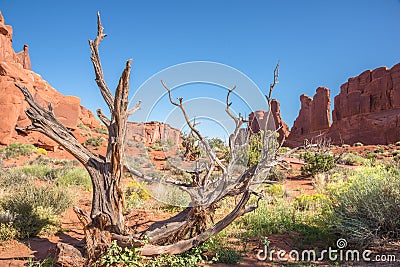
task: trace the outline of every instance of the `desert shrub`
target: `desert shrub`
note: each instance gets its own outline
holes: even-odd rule
[[[80,163],[76,160],[72,160],[62,159],[49,158],[40,156],[37,158],[26,163],[25,165],[35,165],[33,164],[41,165],[45,165],[64,166],[78,166],[79,164]]]
[[[281,171],[278,167],[274,166],[273,166],[268,173],[266,179],[272,181],[276,181],[280,182],[287,178],[286,177],[285,173]]]
[[[379,147],[375,149],[374,152],[375,153],[383,153],[384,152],[384,148],[383,147]]]
[[[357,142],[353,144],[353,147],[359,147],[363,146],[363,143],[359,142]]]
[[[400,150],[396,150],[392,151],[392,156],[395,157],[400,155]]]
[[[18,231],[14,226],[12,222],[0,222],[0,242],[14,239],[18,236]]]
[[[334,203],[334,217],[336,218],[334,226],[337,233],[352,243],[363,246],[375,242],[379,242],[389,239],[400,239],[400,174],[398,169],[382,165],[371,167],[364,167],[354,172],[340,183],[335,183],[330,186],[329,191]]]
[[[328,171],[335,167],[334,157],[331,155],[326,153],[322,153],[310,152],[306,151],[302,156],[306,164],[300,168],[303,175],[315,175],[315,174]]]
[[[146,258],[140,255],[140,250],[135,248],[131,249],[127,248],[122,248],[117,245],[116,241],[113,241],[111,245],[103,255],[96,261],[95,266],[103,267],[116,266],[122,266],[119,264],[123,264],[123,266],[133,266],[131,267],[140,266],[145,266],[142,261]]]
[[[10,169],[0,172],[0,187],[7,189],[15,187],[29,183],[33,179],[32,177],[27,175],[19,168],[13,168],[15,169]]]
[[[359,155],[351,153],[346,153],[342,155],[341,155],[337,161],[336,162],[336,163],[346,165],[356,166],[363,165],[367,163],[367,159]]]
[[[34,145],[19,143],[14,143],[0,150],[0,154],[3,158],[7,159],[12,158],[17,158],[20,156],[28,156],[32,154],[32,153],[36,151],[36,147],[32,146]]]
[[[151,142],[150,148],[155,150],[158,151],[162,151],[163,149],[163,145],[161,141],[158,140],[156,141],[152,143]]]
[[[396,146],[400,146],[400,141],[399,141],[395,143]]]
[[[85,146],[89,146],[98,147],[102,145],[102,143],[106,140],[103,137],[99,136],[95,137],[92,137],[87,139],[84,144]]]
[[[175,140],[169,139],[168,139],[162,143],[168,147],[172,147],[176,145],[174,141]]]
[[[271,185],[265,188],[265,193],[269,196],[274,197],[278,197],[280,198],[284,196],[285,192],[285,191],[282,185],[278,184],[274,184],[276,185]]]
[[[160,184],[158,184],[152,191],[155,199],[165,204],[162,207],[164,210],[171,211],[179,210],[182,207],[186,207],[190,201],[190,196],[186,193],[175,186],[166,185]]]
[[[124,192],[125,196],[125,200],[126,208],[134,208],[141,207],[145,202],[145,201],[149,200],[151,196],[151,192],[146,188],[147,184],[144,182],[138,182],[134,180],[130,181],[126,188]]]
[[[125,156],[125,163],[129,168],[134,169],[140,171],[142,170],[142,163],[143,165],[146,161],[145,157],[141,156],[135,157]]]
[[[295,199],[293,204],[295,209],[302,210],[300,211],[309,210],[322,210],[325,212],[329,212],[331,211],[332,203],[328,196],[325,195],[320,193],[316,193],[311,195],[306,195],[304,194],[297,197]]]
[[[267,236],[273,234],[286,234],[296,232],[300,234],[303,244],[309,245],[316,241],[323,240],[327,242],[333,238],[331,231],[332,218],[332,208],[329,201],[320,196],[308,197],[304,196],[295,201],[285,197],[277,198],[273,204],[267,201],[260,201],[258,209],[241,217],[235,224],[240,229],[246,230],[242,235],[253,237]],[[302,208],[299,207],[301,204]]]
[[[42,148],[38,148],[36,151],[37,154],[40,155],[47,155],[47,150],[46,150]]]
[[[1,200],[0,204],[2,209],[7,211],[13,214],[14,218],[12,222],[14,227],[18,233],[18,237],[21,238],[32,236],[45,233],[55,233],[59,228],[60,223],[58,219],[58,216],[73,203],[68,193],[62,188],[49,186],[37,187],[28,185],[19,188],[11,195],[7,196]]]
[[[95,128],[94,131],[101,134],[108,135],[108,129],[105,127],[101,127],[99,128]]]
[[[84,130],[88,132],[92,131],[91,130],[89,127],[82,123],[79,123],[77,126],[79,129]]]
[[[72,167],[64,167],[59,170],[59,174],[57,179],[56,180],[56,184],[63,186],[69,187],[70,186],[77,186],[81,188],[86,190],[90,190],[92,188],[92,184],[91,179],[86,169],[82,168]]]

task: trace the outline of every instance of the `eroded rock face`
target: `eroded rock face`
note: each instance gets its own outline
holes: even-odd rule
[[[365,144],[384,144],[393,143],[400,140],[400,63],[391,68],[381,67],[371,71],[369,70],[365,71],[358,76],[350,78],[347,82],[342,85],[340,92],[334,99],[333,122],[329,135],[335,143],[344,143],[351,144],[355,142],[361,142]]]
[[[153,143],[159,141],[169,141],[175,144],[181,144],[181,133],[178,129],[174,128],[167,124],[160,122],[148,122],[142,123],[132,122],[128,122],[127,127],[127,132],[126,136],[127,140],[131,140],[135,142],[149,143]]]
[[[301,145],[305,139],[312,140],[316,140],[316,138],[326,138],[334,144],[352,144],[356,142],[361,142],[365,144],[387,144],[396,142],[400,140],[400,63],[389,69],[385,67],[365,71],[358,76],[350,78],[340,87],[340,92],[334,99],[334,109],[332,113],[333,123],[329,128],[329,90],[325,88],[318,88],[316,94],[313,99],[304,95],[300,97],[302,105],[299,115],[295,122],[287,141],[285,145],[292,146]]]
[[[59,93],[53,88],[39,75],[30,70],[31,66],[28,50],[28,46],[24,46],[24,50],[16,54],[12,47],[12,27],[4,24],[4,18],[0,15],[0,119],[0,144],[5,145],[15,142],[33,143],[48,149],[54,148],[56,144],[48,138],[38,133],[29,133],[27,136],[17,132],[15,126],[24,127],[30,124],[30,120],[27,117],[24,112],[28,107],[21,92],[15,85],[15,82],[28,88],[38,103],[47,107],[48,103],[52,103],[56,117],[62,123],[68,128],[75,131],[79,122],[93,128],[100,127],[100,123],[95,119],[92,113],[80,105],[80,99],[73,96],[65,96]]]
[[[252,133],[257,133],[261,130],[269,129],[273,129],[273,130],[277,129],[279,134],[278,141],[281,142],[289,136],[289,131],[288,126],[282,119],[280,113],[280,103],[275,99],[271,99],[271,114],[272,116],[270,120],[268,120],[268,112],[261,110],[256,111],[249,114],[249,124],[248,126]]]
[[[310,97],[304,94],[300,96],[301,106],[298,117],[297,117],[291,130],[286,143],[300,145],[304,139],[307,139],[311,136],[316,136],[328,130],[330,126],[330,90],[325,87],[320,87],[316,89],[316,93],[313,98]]]

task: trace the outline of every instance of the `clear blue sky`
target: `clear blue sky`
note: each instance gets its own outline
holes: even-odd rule
[[[382,66],[390,67],[400,61],[400,0],[334,0],[218,1],[74,1],[40,1],[0,0],[0,8],[7,23],[14,27],[14,47],[18,52],[25,43],[29,45],[33,70],[43,76],[51,85],[64,94],[75,95],[81,98],[82,104],[93,111],[98,107],[106,109],[95,84],[87,40],[96,37],[96,11],[101,11],[103,25],[108,36],[102,44],[100,52],[109,87],[114,89],[126,59],[133,58],[132,93],[151,76],[167,67],[189,61],[212,61],[226,64],[243,72],[261,88],[266,90],[272,78],[272,72],[277,60],[281,62],[280,82],[273,96],[280,101],[283,119],[291,126],[298,113],[300,105],[299,96],[303,93],[312,96],[318,86],[325,86],[331,89],[332,96],[337,94],[342,83],[366,70]]]

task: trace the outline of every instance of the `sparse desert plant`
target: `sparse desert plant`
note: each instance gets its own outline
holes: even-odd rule
[[[307,244],[317,240],[324,240],[327,242],[331,239],[330,225],[331,227],[332,214],[330,207],[314,206],[317,209],[301,210],[296,208],[290,199],[284,197],[282,198],[278,198],[272,205],[265,201],[260,201],[258,209],[254,212],[247,214],[236,223],[236,227],[245,230],[245,236],[255,237],[266,236],[273,234],[283,234],[295,231],[301,235],[302,235],[302,240]]]
[[[353,147],[359,147],[363,146],[363,143],[359,142],[357,142],[353,144]]]
[[[328,192],[330,193],[334,204],[335,229],[339,235],[355,245],[364,246],[375,242],[379,243],[385,240],[396,239],[397,241],[400,237],[400,174],[398,169],[390,166],[379,165],[372,167],[364,167],[355,171],[341,183],[332,184]]]
[[[399,141],[395,143],[396,146],[400,146],[400,141]]]
[[[107,135],[108,133],[108,131],[106,127],[102,127],[98,128],[95,128],[94,131],[101,134]]]
[[[384,152],[384,148],[383,147],[379,147],[375,149],[374,152],[375,153],[383,153]]]
[[[92,187],[92,185],[90,177],[86,169],[78,167],[65,167],[61,169],[60,170],[60,174],[59,174],[57,179],[56,180],[56,184],[67,187],[73,186],[77,186],[85,190],[90,190]]]
[[[331,155],[325,152],[321,153],[315,152],[310,152],[306,151],[302,156],[306,164],[300,168],[303,175],[315,175],[315,174],[328,171],[335,167],[334,157]]]
[[[28,144],[18,143],[14,143],[0,150],[0,154],[3,158],[7,159],[12,158],[17,158],[20,156],[28,156],[32,154],[32,153],[36,151],[36,147],[32,145]]]
[[[46,150],[42,148],[38,148],[36,151],[37,154],[40,155],[47,155],[47,150]]]
[[[138,182],[134,180],[133,180],[128,183],[128,184],[124,192],[125,196],[125,202],[126,208],[136,208],[141,207],[144,203],[150,199],[151,193],[147,188],[147,184],[144,182]]]
[[[95,136],[97,137],[92,137],[87,139],[84,144],[85,146],[89,146],[98,147],[102,145],[102,144],[105,140],[104,138],[100,136]]]
[[[400,155],[400,150],[395,150],[393,151],[392,152],[392,156],[395,157],[399,155]]]
[[[304,194],[297,197],[295,199],[293,204],[295,208],[301,211],[308,210],[321,210],[325,212],[331,212],[332,207],[332,203],[329,197],[324,194],[319,193],[315,193],[311,195],[308,195]]]
[[[91,130],[89,127],[82,123],[79,123],[77,126],[79,129],[84,130],[88,132],[92,131]]]
[[[157,140],[158,141],[156,141],[152,143],[151,142],[150,148],[155,150],[157,151],[161,151],[163,150],[163,146],[162,142]]]
[[[7,196],[1,200],[0,204],[3,210],[6,210],[15,216],[13,222],[13,227],[17,230],[19,238],[22,238],[36,235],[42,233],[55,233],[59,228],[59,221],[58,216],[67,208],[72,204],[72,200],[68,193],[64,189],[50,186],[36,187],[31,185],[27,185],[19,188],[11,195]]]
[[[285,173],[278,168],[279,167],[273,166],[270,170],[266,178],[266,180],[282,182],[286,177]]]
[[[0,222],[0,242],[15,239],[18,235],[18,230],[14,227],[12,222]]]
[[[353,166],[357,166],[366,164],[368,161],[367,159],[357,154],[349,153],[344,153],[346,154],[342,154],[336,161],[337,164],[349,165]]]

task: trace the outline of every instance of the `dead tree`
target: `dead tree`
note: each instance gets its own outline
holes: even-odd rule
[[[230,155],[230,162],[223,164],[210,147],[207,141],[191,122],[184,108],[183,99],[179,97],[177,103],[173,98],[172,94],[166,83],[162,82],[169,95],[170,102],[181,110],[187,124],[204,149],[209,160],[208,164],[192,172],[192,182],[187,184],[178,180],[168,179],[163,182],[177,187],[189,195],[191,199],[190,206],[171,218],[155,223],[142,233],[131,234],[125,224],[123,213],[123,193],[121,189],[121,180],[123,173],[123,163],[125,130],[128,117],[139,108],[140,101],[132,110],[128,110],[128,103],[129,81],[131,66],[131,60],[127,61],[113,97],[105,81],[100,59],[98,47],[105,36],[98,13],[98,30],[96,39],[89,41],[91,52],[91,57],[96,77],[96,82],[111,114],[109,119],[104,115],[101,110],[97,110],[98,116],[108,129],[109,134],[107,152],[105,156],[95,154],[78,142],[71,132],[56,119],[51,104],[45,109],[36,102],[27,88],[16,84],[24,95],[29,107],[25,112],[31,121],[32,125],[20,130],[29,131],[39,131],[62,146],[78,160],[87,170],[91,178],[93,187],[93,197],[90,217],[77,207],[73,208],[84,226],[89,263],[96,259],[106,250],[113,240],[117,240],[120,246],[141,247],[142,255],[174,254],[186,251],[200,244],[221,231],[240,216],[257,208],[257,206],[247,206],[249,199],[253,195],[260,199],[262,194],[257,193],[254,186],[260,183],[259,177],[264,175],[285,156],[276,159],[275,154],[278,148],[277,142],[270,142],[276,139],[275,132],[265,132],[263,136],[263,145],[261,161],[253,166],[237,171],[237,167],[248,144],[238,145],[237,139],[241,127],[246,120],[242,116],[236,117],[230,109],[232,103],[228,100],[235,87],[228,91],[226,99],[226,112],[235,122],[235,129],[229,141]],[[220,201],[228,197],[236,197],[240,199],[230,213],[217,222],[208,219]],[[130,170],[133,175],[144,179],[152,179],[134,170]],[[216,167],[222,171],[218,178],[212,178]],[[274,85],[277,78],[277,72],[275,72]]]

